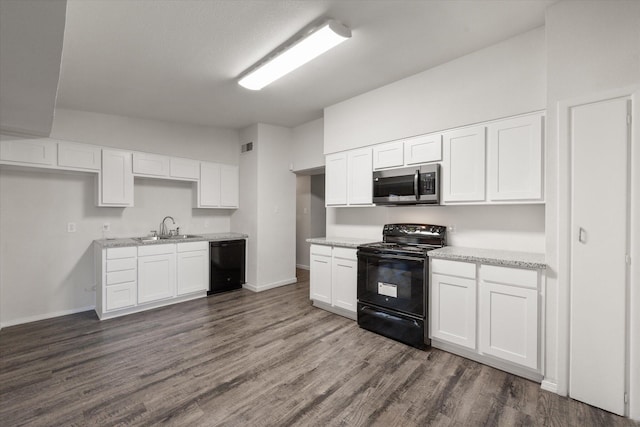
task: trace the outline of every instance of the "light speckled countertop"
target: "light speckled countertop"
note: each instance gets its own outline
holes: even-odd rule
[[[160,244],[177,243],[184,242],[207,241],[234,240],[247,238],[247,234],[237,233],[211,233],[207,234],[197,234],[198,237],[194,237],[185,239],[162,239],[143,243],[133,238],[127,238],[105,239],[94,240],[95,243],[103,248],[123,247],[134,246],[144,246]]]
[[[356,248],[361,245],[380,241],[380,239],[348,238],[350,237],[319,237],[317,238],[310,238],[305,241],[309,242],[309,243],[329,246],[333,246],[351,248]]]
[[[432,258],[448,259],[459,261],[476,262],[495,265],[535,269],[546,269],[545,255],[541,253],[535,253],[500,250],[471,248],[461,247],[447,246],[442,248],[433,250],[428,252],[428,256]]]

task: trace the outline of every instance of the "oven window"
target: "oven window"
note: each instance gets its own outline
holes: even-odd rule
[[[358,301],[368,303],[422,317],[424,313],[425,298],[424,294],[426,273],[425,268],[425,259],[402,259],[387,255],[359,254],[358,261]]]
[[[374,197],[404,196],[414,196],[415,194],[412,176],[401,176],[399,177],[385,177],[387,178],[380,177],[375,183],[373,187]]]

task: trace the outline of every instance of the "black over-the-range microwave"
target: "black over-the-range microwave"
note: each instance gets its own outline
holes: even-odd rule
[[[440,164],[430,164],[421,166],[375,171],[373,173],[373,203],[377,205],[405,205],[428,204],[440,204]]]

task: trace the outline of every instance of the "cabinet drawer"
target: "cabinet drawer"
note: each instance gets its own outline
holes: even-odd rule
[[[449,275],[475,279],[476,275],[476,264],[472,263],[455,261],[440,259],[432,259],[431,268],[432,273]]]
[[[332,248],[331,246],[319,245],[311,245],[311,253],[312,255],[316,255],[331,256],[332,252]]]
[[[177,244],[177,252],[181,253],[182,252],[208,250],[209,245],[209,241],[200,241],[196,242],[189,242],[181,243]]]
[[[176,244],[159,244],[161,245],[139,246],[137,252],[138,256],[158,255],[163,254],[172,254],[176,252]]]
[[[356,261],[357,260],[356,249],[344,248],[338,247],[334,247],[333,250],[333,256],[334,258],[350,260]]]
[[[487,265],[481,265],[480,270],[480,276],[482,280],[497,283],[520,286],[535,289],[537,289],[538,283],[538,272],[535,270],[529,270],[516,268]]]
[[[114,248],[107,248],[107,259],[114,259],[125,258],[136,257],[137,253],[137,247],[133,246],[132,247]]]
[[[130,283],[124,283],[106,288],[106,310],[114,310],[134,306],[136,302],[136,285],[134,281]]]
[[[128,282],[135,282],[137,277],[137,273],[135,269],[130,269],[132,270],[128,270],[116,271],[107,273],[106,278],[107,286],[115,284],[123,283]]]
[[[136,257],[126,258],[108,260],[107,265],[107,272],[112,272],[126,270],[131,270],[136,268],[137,262]]]

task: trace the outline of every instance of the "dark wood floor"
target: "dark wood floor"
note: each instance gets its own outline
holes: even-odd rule
[[[0,330],[0,425],[5,426],[147,425],[232,426],[370,426],[479,425],[619,426],[637,425],[626,419],[541,390],[540,385],[439,350],[420,351],[358,328],[355,322],[310,306],[308,298],[309,288],[306,272],[301,271],[299,283],[259,293],[242,290],[102,322],[90,312]]]

